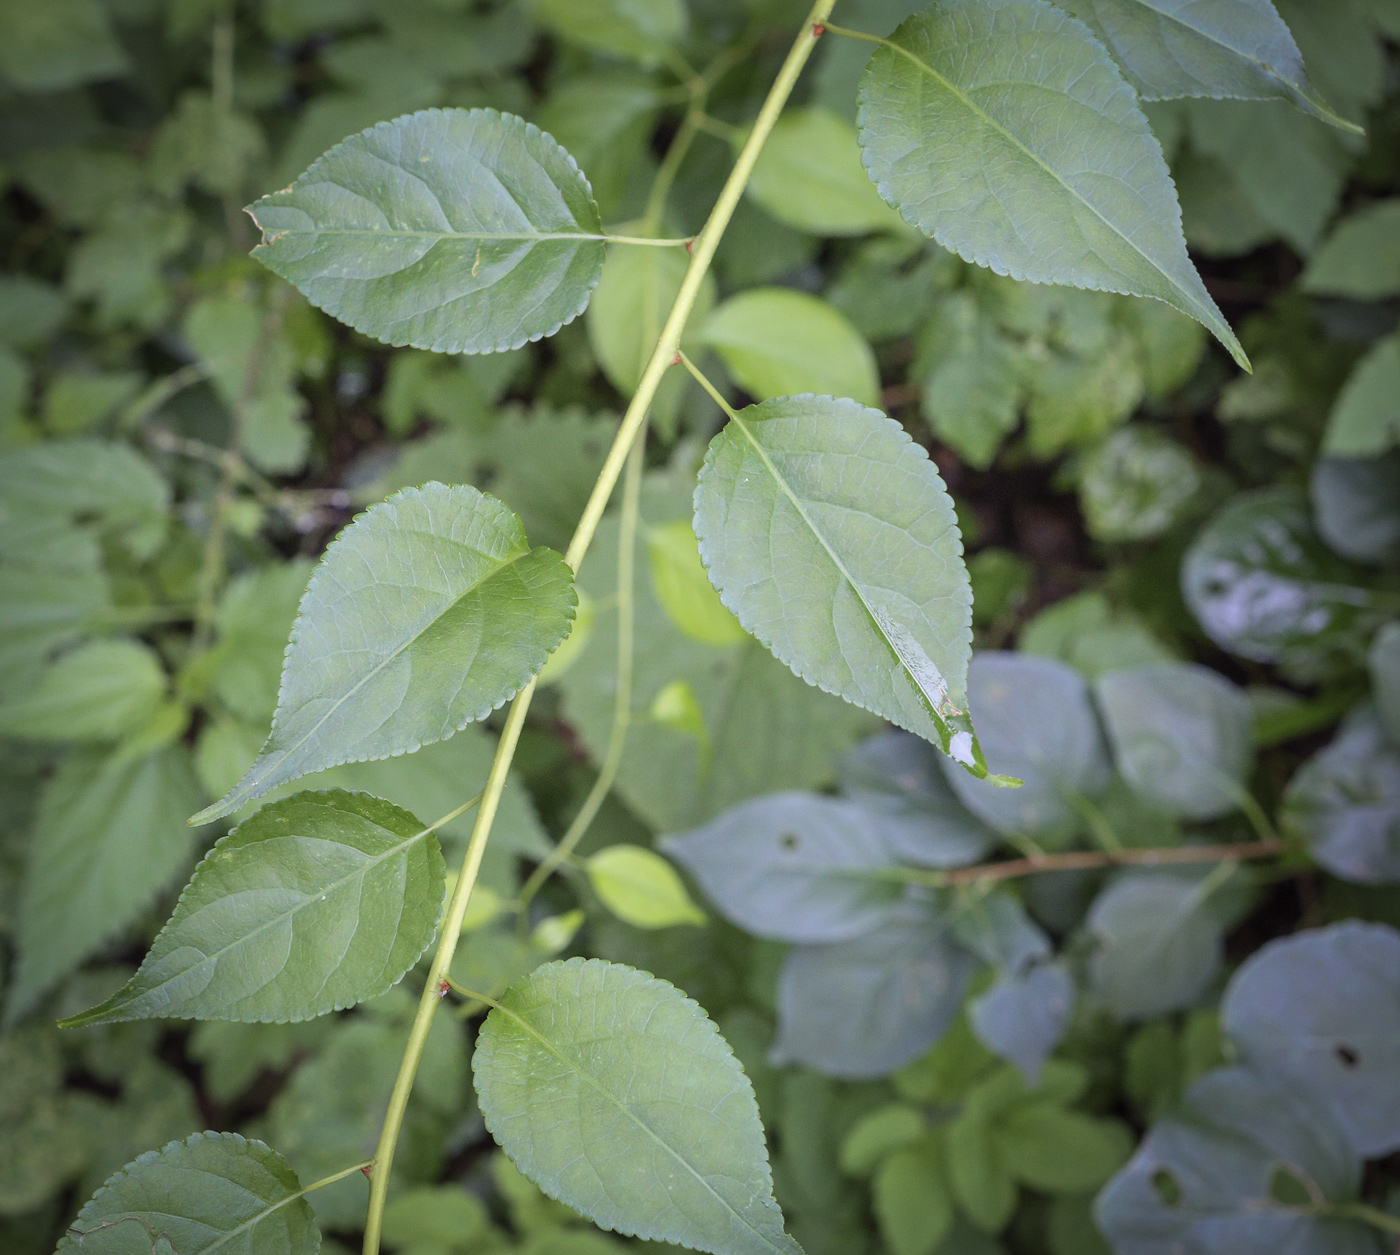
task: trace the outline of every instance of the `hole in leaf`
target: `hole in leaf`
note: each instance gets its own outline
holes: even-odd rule
[[[1305,1181],[1291,1168],[1279,1164],[1274,1170],[1270,1180],[1269,1189],[1270,1198],[1275,1202],[1285,1207],[1296,1208],[1310,1206],[1314,1201],[1312,1192]]]
[[[1175,1207],[1181,1202],[1182,1190],[1176,1178],[1168,1169],[1160,1168],[1151,1176],[1151,1183],[1154,1190],[1163,1204],[1169,1207]]]
[[[1344,1043],[1337,1043],[1334,1047],[1334,1053],[1338,1060],[1346,1067],[1350,1069],[1358,1066],[1360,1062],[1360,1055],[1354,1048]]]
[[[789,833],[784,833],[779,839],[781,847],[785,850],[795,850],[798,845],[798,838],[795,834]]]

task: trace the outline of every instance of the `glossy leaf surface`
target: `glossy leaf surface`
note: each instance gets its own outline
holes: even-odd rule
[[[568,632],[576,601],[569,572],[559,555],[544,548],[529,549],[520,521],[498,501],[470,487],[432,483],[400,493],[356,519],[328,548],[303,597],[284,666],[278,705],[269,740],[243,780],[219,803],[199,815],[201,822],[229,813],[280,784],[339,763],[392,757],[443,739],[490,712],[524,686]]]
[[[604,263],[600,220],[586,179],[568,154],[549,136],[517,117],[487,109],[431,110],[410,114],[365,130],[328,151],[286,190],[264,197],[248,209],[264,236],[254,256],[300,289],[319,308],[378,340],[442,352],[479,353],[509,349],[552,334],[583,311]]]
[[[1176,192],[1165,162],[1133,92],[1107,54],[1081,23],[1040,0],[950,0],[907,20],[873,56],[862,83],[859,122],[865,164],[882,195],[914,225],[963,257],[1015,278],[1156,297],[1208,327],[1244,366],[1244,351],[1204,287],[1186,253]]]
[[[986,774],[966,713],[965,685],[970,639],[970,590],[951,502],[934,465],[899,424],[852,401],[802,395],[771,401],[740,411],[711,443],[696,491],[695,528],[711,579],[741,623],[801,677],[934,742],[974,774]]]
[[[774,1199],[766,1148],[751,1085],[729,1047],[701,1009],[668,983],[620,964],[574,959],[548,965],[514,984],[482,1026],[472,1063],[480,1104],[487,1126],[524,1174],[546,1191],[609,1230],[725,1255],[798,1255],[800,1248],[784,1233],[782,1216]]]
[[[66,1022],[75,1025],[158,1017],[279,1022],[308,1019],[356,1004],[387,990],[413,965],[432,939],[443,907],[444,864],[437,840],[413,814],[368,795],[335,790],[303,793],[268,804],[218,842],[201,863],[135,977],[108,1001]]]

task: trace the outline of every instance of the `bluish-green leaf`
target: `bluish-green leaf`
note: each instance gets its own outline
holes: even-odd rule
[[[390,343],[453,353],[501,351],[550,335],[581,313],[600,274],[604,254],[599,217],[586,179],[573,160],[552,138],[518,117],[488,109],[431,109],[379,124],[339,144],[314,163],[290,188],[264,197],[248,209],[265,236],[254,256],[300,289],[317,306],[368,335]]]
[[[58,1245],[59,1255],[132,1255],[144,1251],[200,1255],[204,1251],[223,1250],[258,1255],[314,1255],[320,1249],[320,1233],[296,1175],[281,1156],[263,1143],[234,1133],[204,1132],[140,1156],[120,1170],[87,1202]]]
[[[1040,0],[947,0],[903,23],[885,45],[877,49],[862,83],[859,122],[865,165],[884,198],[913,224],[963,257],[1017,278],[1154,297],[1194,317],[1213,332],[1244,367],[1248,359],[1187,258],[1175,186],[1134,93],[1101,46],[1081,23]]]
[[[800,1248],[783,1231],[752,1087],[731,1050],[699,1007],[666,982],[619,964],[575,959],[548,965],[514,984],[481,1028],[472,1063],[485,1124],[523,1173],[550,1195],[581,1212],[605,1229],[725,1255],[798,1255]]]
[[[1299,285],[1307,292],[1366,300],[1382,299],[1400,292],[1400,199],[1389,199],[1373,203],[1343,219],[1312,255]]]
[[[1188,819],[1209,820],[1237,810],[1246,794],[1245,780],[1252,761],[1252,712],[1244,692],[1215,671],[1194,664],[1171,662],[1112,671],[1095,681],[1095,693],[1119,773],[1140,796]]]
[[[765,402],[738,412],[711,443],[696,489],[695,528],[711,579],[741,623],[801,677],[926,738],[976,775],[987,775],[966,711],[966,674],[970,645],[970,589],[952,504],[933,464],[898,423],[853,401],[806,395]]]
[[[1221,1006],[1222,1026],[1237,1047],[1243,1062],[1326,1098],[1357,1150],[1368,1159],[1385,1155],[1400,1146],[1400,949],[1400,933],[1386,925],[1349,921],[1270,942],[1247,960],[1230,981]]]
[[[1306,112],[1347,130],[1359,133],[1360,128],[1335,114],[1308,80],[1297,43],[1270,0],[1066,0],[1064,6],[1102,35],[1128,78],[1143,99],[1154,100],[1189,97],[1290,100]]]
[[[257,761],[230,794],[195,818],[200,823],[229,813],[280,784],[340,763],[392,757],[443,739],[490,712],[524,686],[567,633],[576,603],[570,573],[558,553],[528,546],[519,519],[496,500],[470,487],[432,483],[400,493],[360,516],[332,542],[306,589],[288,648],[273,730]]]
[[[1400,412],[1395,403],[1400,391],[1400,336],[1390,335],[1376,342],[1356,366],[1338,396],[1330,412],[1323,442],[1323,454],[1335,457],[1372,457],[1400,444]]]
[[[770,795],[734,807],[702,827],[663,839],[663,848],[687,869],[728,919],[754,935],[789,942],[832,942],[845,940],[870,930],[888,917],[901,889],[898,882],[885,876],[895,859],[882,837],[878,819],[848,802],[795,791]]]
[[[444,865],[437,839],[414,815],[370,795],[338,791],[306,792],[267,805],[219,841],[201,863],[136,975],[106,1002],[65,1022],[70,1026],[157,1017],[279,1022],[308,1019],[356,1004],[386,991],[415,963],[432,939],[443,907]]]
[[[1035,1085],[1045,1061],[1068,1029],[1075,998],[1074,982],[1065,965],[1055,963],[1036,966],[1023,973],[1004,971],[992,987],[968,1004],[968,1019],[979,1040],[989,1049],[1018,1068],[1029,1085]]]
[[[887,1075],[922,1054],[944,1034],[958,1013],[974,964],[970,956],[952,941],[947,926],[925,902],[905,902],[878,927],[848,941],[791,947],[784,962],[777,988],[778,1036],[771,1051],[773,1062],[801,1064],[833,1077],[865,1078]]]
[[[1314,463],[1309,485],[1317,530],[1329,547],[1353,561],[1383,565],[1400,557],[1400,451],[1391,449],[1376,457],[1323,457]]]

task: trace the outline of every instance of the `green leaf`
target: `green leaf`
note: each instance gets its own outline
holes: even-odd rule
[[[927,1139],[917,1145],[897,1150],[883,1162],[873,1180],[873,1206],[881,1235],[892,1255],[932,1255],[952,1227],[954,1219],[954,1205],[946,1178],[945,1153],[942,1140]]]
[[[587,47],[635,60],[647,65],[655,64],[686,34],[687,11],[683,0],[533,0],[533,6],[540,19],[564,38]]]
[[[43,423],[48,432],[60,436],[77,434],[92,428],[128,402],[140,391],[145,377],[141,372],[72,371],[59,373],[52,377],[44,396]]]
[[[43,790],[20,901],[17,937],[19,956],[6,1000],[5,1017],[11,1023],[27,1013],[49,989],[110,938],[129,926],[184,866],[192,851],[193,835],[183,820],[200,796],[184,749],[173,746],[141,759],[86,750],[71,754]]]
[[[68,302],[59,288],[28,275],[17,274],[0,277],[0,344],[15,348],[30,348],[43,343],[54,333],[66,315]]]
[[[958,1014],[974,964],[970,956],[950,938],[946,924],[925,902],[905,901],[888,908],[883,923],[846,941],[791,946],[783,963],[777,987],[778,1035],[770,1054],[771,1063],[804,1065],[828,1076],[856,1079],[882,1077],[913,1061],[942,1037]]]
[[[50,1025],[33,1025],[0,1035],[0,1217],[13,1217],[42,1207],[48,1198],[80,1173],[90,1154],[91,1129],[84,1097],[63,1088],[64,1059],[55,1034]]]
[[[1011,1174],[1031,1188],[1050,1193],[1082,1193],[1098,1189],[1124,1163],[1133,1149],[1133,1139],[1126,1126],[1114,1120],[1098,1119],[1042,1101],[1018,1107],[1007,1115],[998,1127],[999,1151]]]
[[[218,639],[209,662],[209,688],[231,711],[242,718],[266,725],[276,709],[280,675],[290,630],[295,622],[298,603],[305,590],[313,566],[308,559],[295,559],[289,562],[262,566],[234,578],[224,592],[214,615]]]
[[[892,1151],[902,1149],[921,1139],[928,1129],[924,1114],[918,1109],[903,1103],[892,1103],[878,1108],[861,1118],[846,1136],[841,1146],[840,1161],[842,1171],[853,1176],[868,1175]]]
[[[100,0],[56,0],[54,4],[34,5],[22,0],[4,0],[0,5],[0,75],[11,87],[26,91],[56,91],[122,74],[130,67],[126,56],[111,30],[106,11]]]
[[[939,868],[969,865],[982,859],[996,842],[996,835],[959,802],[942,774],[937,753],[922,739],[892,729],[864,741],[842,758],[837,768],[842,794],[878,820],[882,838],[895,856],[920,866]]]
[[[677,296],[688,267],[689,254],[681,248],[633,245],[614,245],[608,256],[585,318],[591,344],[606,377],[623,396],[630,396],[635,390]],[[716,290],[713,278],[707,273],[697,297],[680,347],[691,354],[698,339],[695,329],[703,324],[714,303]],[[678,373],[663,380],[663,391],[672,379],[683,386],[685,378]]]
[[[1031,655],[991,651],[978,654],[970,667],[968,700],[975,715],[974,723],[990,764],[1024,782],[1018,790],[1004,790],[955,770],[944,771],[960,801],[984,822],[1005,833],[1034,835],[1040,840],[1061,843],[1078,827],[1073,795],[1095,795],[1107,785],[1111,770],[1087,684],[1079,674],[1063,663]]]
[[[64,1022],[67,1027],[154,1017],[280,1022],[308,1019],[359,1003],[386,991],[415,963],[432,939],[443,907],[444,865],[436,837],[411,813],[364,794],[333,791],[301,793],[269,804],[220,840],[203,860],[134,978],[104,1003]]]
[[[879,876],[896,861],[873,817],[849,802],[790,790],[754,799],[731,809],[702,827],[662,839],[662,848],[690,872],[726,918],[752,934],[774,940],[803,943],[843,941],[862,934],[889,918],[900,888],[897,882]]]
[[[1128,78],[1144,100],[1192,97],[1289,100],[1305,111],[1344,130],[1360,133],[1360,128],[1342,118],[1326,105],[1307,77],[1297,44],[1270,0],[1214,0],[1206,5],[1189,0],[1067,0],[1065,6],[1104,38]]]
[[[1027,972],[1003,971],[993,986],[968,1004],[968,1019],[978,1038],[992,1052],[1016,1066],[1028,1085],[1036,1084],[1045,1061],[1067,1032],[1075,1001],[1075,984],[1064,964],[1050,963],[1033,966]]]
[[[1400,292],[1400,198],[1375,202],[1343,219],[1311,257],[1299,285],[1307,292],[1366,300],[1380,299]]]
[[[1168,530],[1201,488],[1202,478],[1193,459],[1181,446],[1151,429],[1133,424],[1113,433],[1086,454],[1079,466],[1079,492],[1087,529],[1097,539],[1107,541],[1133,541],[1153,538]]]
[[[879,379],[874,354],[866,342],[844,316],[826,302],[807,293],[787,288],[756,288],[728,299],[713,311],[701,330],[703,340],[717,351],[740,387],[759,400],[810,393],[849,397],[865,405],[876,405],[879,398]]]
[[[24,688],[32,682],[34,671],[45,663],[52,652],[86,633],[109,603],[109,587],[87,537],[69,528],[49,532],[48,540],[67,549],[68,560],[80,559],[78,567],[52,566],[32,567],[5,560],[15,555],[0,548],[0,692],[10,693]],[[88,557],[90,565],[82,565],[81,557]]]
[[[1317,530],[1329,547],[1353,561],[1383,565],[1400,558],[1400,451],[1392,449],[1379,456],[1354,458],[1324,457],[1313,463],[1309,486]]]
[[[887,43],[876,50],[862,83],[859,122],[864,162],[882,196],[913,224],[961,256],[1016,278],[1154,297],[1197,319],[1215,334],[1243,367],[1248,359],[1187,258],[1176,193],[1160,150],[1129,86],[1086,27],[1040,0],[951,0],[904,22]]]
[[[746,188],[747,194],[777,220],[801,231],[820,236],[858,235],[873,231],[904,229],[902,220],[882,202],[862,167],[855,128],[848,121],[822,108],[788,109],[775,124],[760,153]]]
[[[970,589],[952,504],[934,465],[898,423],[853,401],[808,395],[765,402],[737,413],[710,445],[696,491],[695,528],[711,579],[742,624],[804,679],[934,742],[972,773],[988,774],[966,713],[966,672],[970,643]]]
[[[1388,736],[1395,745],[1400,746],[1400,622],[1392,621],[1381,628],[1374,639],[1368,654],[1368,668],[1371,680],[1373,697],[1379,719]]]
[[[1178,876],[1136,871],[1122,876],[1097,898],[1085,922],[1099,944],[1090,964],[1091,986],[1114,1014],[1123,1019],[1144,1019],[1192,1005],[1204,992],[1222,962],[1223,941],[1219,922],[1210,914],[1197,884]]]
[[[1400,932],[1386,925],[1348,921],[1270,942],[1246,960],[1231,980],[1221,1006],[1222,1028],[1235,1045],[1243,1063],[1327,1099],[1355,1148],[1368,1159],[1386,1156],[1400,1144],[1400,1002],[1396,973],[1400,968]]]
[[[1095,681],[1095,694],[1119,773],[1139,795],[1187,819],[1210,820],[1236,811],[1247,794],[1246,779],[1253,760],[1252,711],[1243,691],[1216,672],[1195,664],[1169,662],[1109,672]]]
[[[550,335],[581,313],[600,274],[604,255],[598,212],[583,173],[554,139],[517,117],[487,109],[417,112],[368,129],[329,150],[286,190],[262,198],[248,209],[265,236],[253,256],[299,288],[315,305],[364,333],[389,343],[453,353],[501,351]]]
[[[1400,391],[1400,337],[1391,335],[1376,342],[1352,371],[1329,414],[1322,449],[1325,455],[1335,457],[1372,457],[1400,444],[1400,415],[1393,402]]]
[[[37,685],[0,704],[0,732],[23,737],[54,740],[116,740],[141,728],[152,717],[166,690],[166,677],[158,656],[150,648],[133,640],[93,641],[73,649],[39,675]]]
[[[1332,654],[1360,654],[1373,596],[1357,584],[1357,574],[1323,545],[1313,529],[1308,502],[1294,489],[1283,486],[1241,494],[1214,516],[1200,532],[1183,559],[1180,579],[1185,598],[1198,623],[1215,643],[1235,655],[1261,662],[1279,662],[1307,672],[1324,666]]]
[[[232,1133],[203,1132],[142,1155],[119,1171],[87,1202],[58,1245],[59,1255],[123,1255],[146,1248],[192,1255],[225,1247],[266,1255],[314,1255],[320,1249],[320,1233],[296,1175],[284,1159],[264,1143]]]
[[[587,173],[592,189],[605,218],[617,212],[636,168],[648,151],[662,97],[656,81],[646,73],[618,68],[608,72],[570,77],[552,86],[536,117],[537,124],[561,143]],[[509,16],[511,10],[497,10]]]
[[[384,1241],[394,1247],[455,1249],[473,1245],[490,1230],[489,1218],[482,1202],[466,1190],[457,1186],[424,1186],[396,1195],[385,1209],[383,1225]]]
[[[257,762],[223,800],[200,814],[195,823],[226,815],[279,784],[340,763],[392,757],[443,739],[490,712],[524,686],[568,632],[575,604],[571,575],[559,555],[545,548],[529,549],[519,520],[497,501],[471,487],[434,484],[402,492],[366,512],[337,536],[310,579],[289,644],[272,732]]]
[[[1102,593],[1095,591],[1071,596],[1049,606],[1032,617],[1022,630],[1018,645],[1022,653],[1055,658],[1068,663],[1091,679],[1112,669],[1168,660],[1171,655],[1134,616],[1114,611]]]
[[[647,530],[645,538],[655,596],[676,627],[688,637],[706,644],[722,647],[744,641],[748,634],[726,607],[710,582],[700,556],[695,534],[689,522],[677,520]]]
[[[1240,1067],[1209,1072],[1189,1089],[1185,1111],[1157,1123],[1132,1159],[1099,1196],[1094,1210],[1098,1224],[1115,1251],[1129,1253],[1179,1249],[1206,1255],[1242,1255],[1242,1251],[1287,1251],[1292,1255],[1379,1255],[1378,1235],[1362,1221],[1318,1214],[1323,1209],[1279,1202],[1272,1188],[1281,1169],[1304,1189],[1310,1202],[1345,1203],[1357,1198],[1363,1166],[1324,1101],[1304,1088]]]
[[[514,984],[481,1027],[472,1063],[481,1109],[488,1128],[528,1179],[606,1229],[725,1255],[801,1251],[783,1231],[752,1087],[728,1046],[702,1010],[668,983],[619,964],[575,959],[550,964]]]
[[[618,918],[636,927],[649,929],[670,927],[681,924],[702,925],[707,922],[705,915],[692,902],[679,876],[665,859],[644,847],[624,843],[608,846],[588,858],[585,867],[591,886],[606,907]]]

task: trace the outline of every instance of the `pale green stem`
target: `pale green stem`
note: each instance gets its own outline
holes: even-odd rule
[[[1111,853],[1121,853],[1125,847],[1102,810],[1086,795],[1072,790],[1067,790],[1065,796],[1072,806],[1086,822],[1092,834],[1102,849]]]
[[[625,474],[619,532],[617,580],[617,676],[613,718],[608,743],[594,784],[560,841],[539,864],[523,886],[517,907],[522,927],[527,921],[529,904],[542,885],[571,855],[595,818],[615,780],[625,749],[631,720],[635,629],[634,594],[635,544],[645,444],[640,438],[633,446]]]
[[[773,84],[707,222],[694,242],[690,262],[676,299],[583,512],[564,559],[575,575],[591,544],[605,508],[666,371],[676,358],[681,336],[723,234],[742,195],[762,147],[777,120],[819,36],[813,25],[823,22],[836,0],[817,0]],[[375,1156],[363,1249],[365,1255],[378,1255],[384,1210],[395,1149],[415,1077],[447,976],[488,838],[535,689],[533,678],[513,700],[504,724],[459,878],[443,922],[438,947],[431,965],[391,1095]]]
[[[698,119],[702,116],[703,98],[697,98],[686,113],[659,167],[648,197],[642,221],[645,231],[655,231],[660,229],[666,202],[680,167],[699,129]]]
[[[678,355],[683,366],[701,386],[716,403],[726,416],[732,419],[737,417],[736,412],[714,385],[685,353],[679,351]]]
[[[628,236],[607,234],[602,236],[586,237],[600,239],[608,243],[637,245],[659,247],[684,247],[692,243],[691,238],[655,238],[643,236]]]
[[[1320,1214],[1340,1218],[1348,1218],[1360,1220],[1390,1234],[1400,1235],[1400,1218],[1371,1205],[1359,1202],[1340,1204],[1329,1204],[1319,1209]]]

